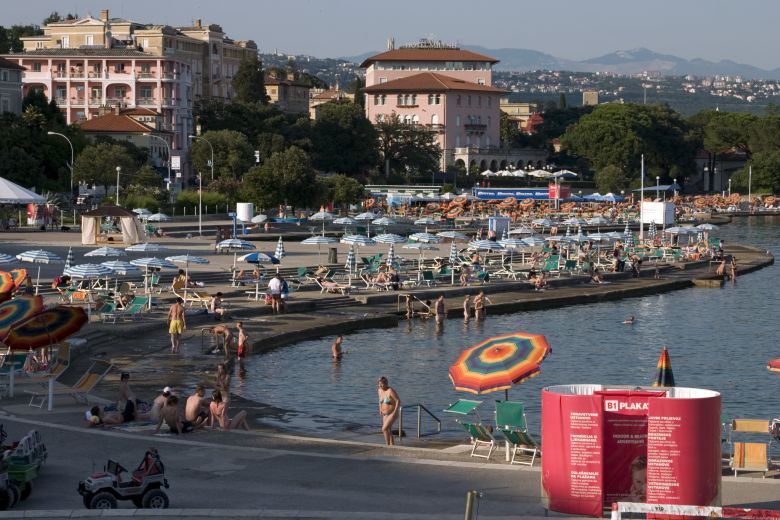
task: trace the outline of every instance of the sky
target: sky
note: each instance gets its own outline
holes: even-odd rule
[[[466,46],[470,44],[493,48],[519,48],[540,51],[562,58],[583,60],[622,50],[644,47],[663,54],[672,54],[686,59],[703,58],[712,61],[727,59],[768,69],[780,67],[775,25],[780,13],[780,2],[772,0],[653,0],[642,2],[627,0],[395,0],[391,2],[372,0],[48,0],[17,1],[1,0],[0,25],[39,23],[51,12],[99,15],[100,9],[109,8],[112,15],[146,23],[188,25],[196,18],[220,25],[232,39],[253,39],[262,51],[329,57],[349,56],[386,49],[387,38],[394,37],[396,45],[414,42],[425,37]]]

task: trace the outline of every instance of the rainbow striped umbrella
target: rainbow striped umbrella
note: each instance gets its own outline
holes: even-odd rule
[[[18,291],[27,276],[27,270],[24,268],[18,268],[10,271],[10,273],[14,281],[15,286]]]
[[[16,288],[13,277],[10,273],[4,271],[0,271],[0,293],[11,292],[15,290]]]
[[[779,358],[772,360],[768,361],[767,365],[767,369],[770,371],[776,372],[780,372],[780,358]]]
[[[478,394],[484,394],[504,389],[508,393],[509,388],[539,374],[541,362],[551,353],[551,348],[543,335],[520,332],[513,333],[489,338],[463,351],[457,360],[449,369],[449,376],[456,390]]]
[[[58,306],[33,316],[24,321],[12,326],[10,332],[3,338],[3,342],[13,350],[23,350],[41,348],[59,343],[80,330],[88,321],[87,311],[80,307]]]
[[[655,380],[652,385],[654,387],[674,387],[675,383],[669,355],[666,347],[664,346],[657,365],[658,371]]]
[[[42,296],[24,295],[16,298],[10,301],[3,302],[0,306],[0,338],[5,337],[13,325],[29,318],[43,311],[44,307]]]

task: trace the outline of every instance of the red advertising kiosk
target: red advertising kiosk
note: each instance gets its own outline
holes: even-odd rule
[[[721,505],[721,398],[719,393],[705,389],[621,387],[601,385],[557,385],[542,390],[542,500],[546,509],[558,512],[598,517],[616,501],[630,501],[654,504],[675,504],[713,506]]]

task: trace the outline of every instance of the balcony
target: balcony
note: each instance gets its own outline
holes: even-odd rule
[[[92,71],[88,73],[88,78],[91,79],[108,79],[108,74],[107,72],[99,71]]]
[[[136,78],[141,80],[150,79],[156,79],[156,77],[155,73],[149,72],[139,72],[137,73],[136,74]]]
[[[56,96],[55,98],[55,102],[58,106],[62,106],[67,104],[67,98],[59,96]]]
[[[425,126],[430,130],[434,132],[444,132],[445,130],[445,125],[443,124],[426,124]]]
[[[85,98],[83,97],[71,97],[70,101],[70,105],[73,106],[84,106],[85,104]]]
[[[468,123],[464,124],[464,128],[467,132],[472,133],[484,133],[488,125],[479,123]]]
[[[163,72],[161,76],[163,80],[169,80],[167,81],[178,80],[179,78],[179,73],[175,72]]]
[[[101,97],[90,97],[88,101],[89,106],[98,107],[102,105],[103,101]]]
[[[417,104],[396,104],[396,107],[399,108],[416,108],[420,106]]]
[[[136,101],[136,105],[139,106],[156,106],[157,102],[156,101],[153,97],[139,97]]]
[[[45,71],[25,71],[22,73],[22,77],[29,82],[32,81],[49,81],[52,77],[52,73],[49,71],[43,72]]]
[[[166,108],[174,107],[178,106],[179,102],[179,100],[171,98],[163,98],[162,103],[163,107],[168,107]]]
[[[114,98],[108,97],[110,98],[106,98],[106,105],[111,106],[127,107],[128,102],[128,98]]]

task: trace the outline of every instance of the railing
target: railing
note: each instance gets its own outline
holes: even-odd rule
[[[137,106],[138,105],[146,105],[144,106],[152,105],[156,105],[156,102],[154,98],[148,97],[138,97],[136,101]]]
[[[67,98],[63,97],[55,97],[55,100],[56,104],[60,106],[68,104],[67,103]]]
[[[398,434],[399,438],[402,437],[403,425],[403,412],[405,407],[415,407],[417,412],[417,439],[425,435],[431,435],[441,433],[441,421],[433,413],[420,403],[410,404],[412,405],[401,406],[399,411]],[[430,433],[422,434],[421,431],[422,413],[423,411],[431,417],[437,424],[437,431],[434,433]]]
[[[484,124],[474,123],[465,123],[464,128],[468,131],[485,131],[488,125]]]
[[[178,78],[178,73],[164,72],[161,76],[163,80],[173,80]]]
[[[90,106],[101,106],[103,103],[102,98],[98,97],[90,97],[88,102]]]
[[[430,130],[439,132],[440,131],[444,131],[445,129],[445,125],[443,124],[428,124],[426,125]]]
[[[149,72],[138,72],[135,76],[139,79],[155,79],[155,73]]]
[[[92,71],[88,73],[88,78],[93,79],[106,79],[108,78],[108,74],[106,71],[105,73],[101,71]]]
[[[72,105],[84,105],[85,103],[85,98],[83,97],[72,97],[70,101],[71,106]]]

